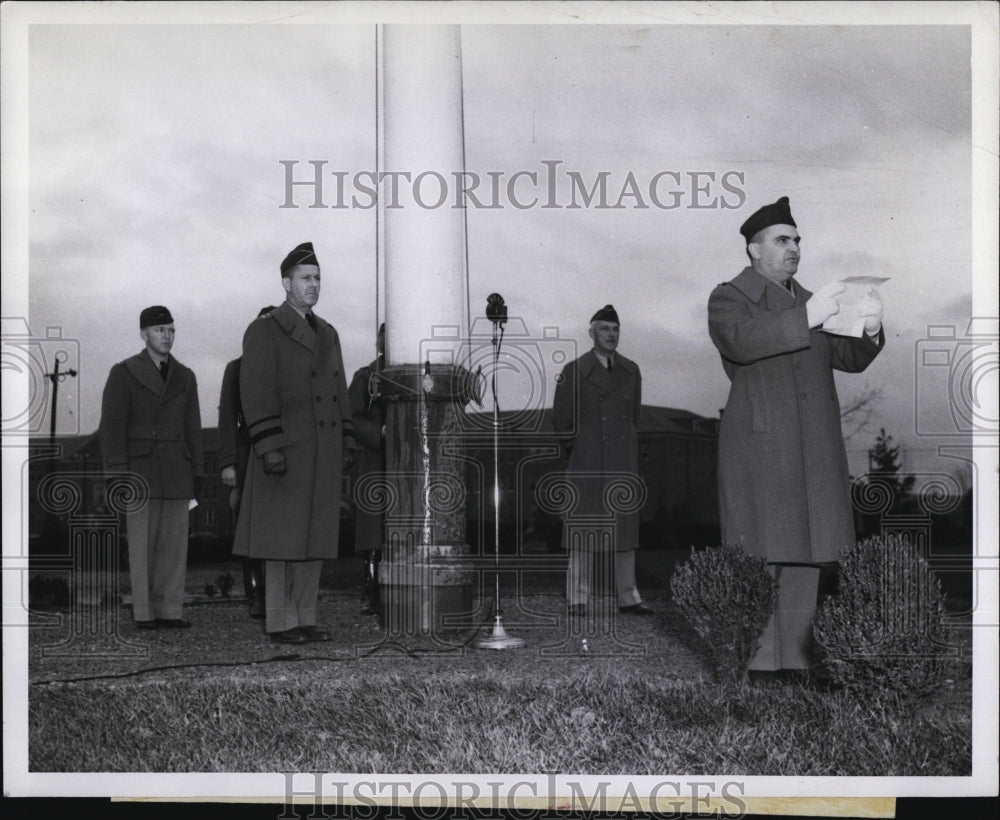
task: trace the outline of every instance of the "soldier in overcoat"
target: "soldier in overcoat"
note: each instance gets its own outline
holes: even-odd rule
[[[376,345],[376,359],[355,372],[348,388],[352,416],[359,445],[358,457],[354,475],[356,480],[355,487],[363,492],[362,482],[368,477],[385,475],[385,408],[380,396],[371,394],[372,381],[384,368],[385,323],[378,330]],[[384,513],[365,508],[364,499],[359,499],[355,494],[355,554],[364,556],[364,587],[367,598],[366,614],[376,614],[379,603],[377,570],[384,538],[385,519]]]
[[[173,318],[165,306],[151,306],[140,313],[140,334],[146,349],[112,367],[103,392],[99,438],[104,466],[108,471],[127,471],[139,475],[148,487],[149,502],[126,516],[134,620],[139,628],[187,628],[192,624],[182,617],[188,541],[189,503],[201,490],[204,480],[204,456],[196,378],[193,372],[170,355],[176,333]]]
[[[353,465],[356,446],[339,336],[333,326],[312,312],[320,294],[320,267],[311,243],[303,243],[287,255],[280,267],[286,301],[271,313],[254,321],[245,331],[240,376],[241,399],[254,456],[248,464],[233,553],[265,561],[265,628],[275,641],[286,643],[329,640],[329,634],[316,627],[316,605],[322,560],[337,558],[342,476]]]
[[[585,614],[590,594],[592,554],[614,552],[614,574],[619,611],[644,616],[653,612],[643,603],[635,582],[635,551],[638,547],[639,505],[633,502],[643,493],[638,471],[638,429],[641,407],[641,373],[637,364],[617,351],[620,335],[619,317],[612,305],[607,305],[592,316],[589,334],[595,346],[565,366],[558,377],[553,406],[553,427],[568,457],[566,477],[574,487],[577,501],[564,517],[564,539],[568,550],[567,599],[571,614]],[[601,538],[602,526],[593,519],[614,520],[613,543]]]
[[[238,520],[244,479],[250,451],[250,440],[240,398],[239,373],[241,365],[241,356],[227,363],[222,380],[218,410],[219,462],[221,483],[230,488],[230,506],[234,520]],[[263,563],[258,559],[242,558],[244,591],[249,603],[249,615],[254,618],[263,618],[265,613]],[[275,306],[266,306],[259,311],[258,318],[273,311]]]
[[[824,321],[841,310],[837,299],[846,286],[833,282],[813,294],[793,280],[800,259],[799,236],[786,196],[754,213],[741,228],[751,263],[737,277],[714,288],[708,303],[708,329],[732,385],[720,425],[718,478],[721,527],[724,543],[739,543],[768,562],[780,590],[775,613],[751,662],[750,670],[807,669],[820,570],[855,541],[847,462],[833,371],[861,372],[883,348],[882,303],[873,290],[860,311],[868,317],[862,338],[833,335],[820,329]]]

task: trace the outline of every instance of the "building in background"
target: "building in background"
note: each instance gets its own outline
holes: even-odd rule
[[[682,548],[718,543],[716,468],[718,419],[706,418],[684,410],[643,405],[639,428],[640,472],[649,492],[641,514],[641,547],[648,549]],[[561,473],[565,468],[551,424],[551,411],[545,410],[528,417],[517,413],[518,428],[510,428],[509,421],[516,414],[501,414],[502,434],[499,465],[501,492],[501,551],[507,553],[533,553],[561,550],[561,527],[559,519],[541,509],[535,496],[539,479],[550,473]],[[29,530],[32,554],[52,555],[64,551],[65,522],[53,521],[38,498],[39,483],[55,469],[80,488],[80,504],[74,515],[96,515],[105,512],[104,478],[96,433],[56,439],[57,456],[53,459],[48,437],[33,438],[29,477]],[[234,530],[226,489],[218,474],[218,429],[203,428],[206,463],[206,485],[198,504],[191,512],[191,560],[228,556]],[[472,435],[459,456],[466,461],[468,530],[473,551],[485,555],[493,551],[493,457],[491,436]],[[492,419],[473,417],[470,430],[492,431]],[[352,498],[351,476],[347,476],[344,499]],[[348,537],[345,548],[354,541]]]

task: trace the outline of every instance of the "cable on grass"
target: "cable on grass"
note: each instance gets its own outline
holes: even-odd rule
[[[60,683],[79,683],[103,680],[115,680],[129,678],[157,672],[203,668],[231,668],[283,662],[327,661],[344,662],[370,657],[381,650],[391,648],[399,649],[410,658],[421,659],[421,654],[434,653],[446,654],[465,649],[493,617],[491,613],[473,630],[468,638],[460,645],[444,649],[436,648],[409,647],[405,644],[397,641],[378,644],[364,654],[347,657],[342,656],[283,654],[257,660],[243,661],[173,664],[149,667],[122,673],[39,680],[30,682],[30,686],[42,686]]]

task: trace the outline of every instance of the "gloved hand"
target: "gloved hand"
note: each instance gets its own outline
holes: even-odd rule
[[[806,304],[807,318],[809,328],[817,327],[830,317],[838,313],[840,309],[839,301],[836,297],[846,290],[846,285],[839,282],[831,282],[821,288],[810,297]]]
[[[866,317],[865,326],[865,331],[869,336],[873,336],[877,334],[881,328],[884,309],[883,303],[879,293],[874,287],[868,291],[866,298],[858,305],[859,315]]]
[[[236,468],[232,465],[228,465],[221,470],[221,480],[224,485],[231,488],[236,487]]]
[[[266,452],[263,457],[263,468],[265,475],[275,476],[279,477],[284,475],[287,470],[286,460],[282,448]]]

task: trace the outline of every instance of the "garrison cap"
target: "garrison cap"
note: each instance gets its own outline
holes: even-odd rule
[[[289,270],[298,265],[320,265],[316,256],[311,242],[306,242],[299,245],[289,253],[281,263],[280,268],[282,276],[285,276]]]
[[[592,322],[599,321],[604,321],[617,323],[621,324],[617,313],[612,305],[608,304],[596,312],[592,317],[590,321]]]
[[[762,207],[749,217],[740,228],[740,232],[744,237],[747,243],[751,241],[754,235],[761,230],[774,224],[786,224],[796,228],[797,226],[790,212],[789,200],[788,196],[783,196],[774,203]]]

